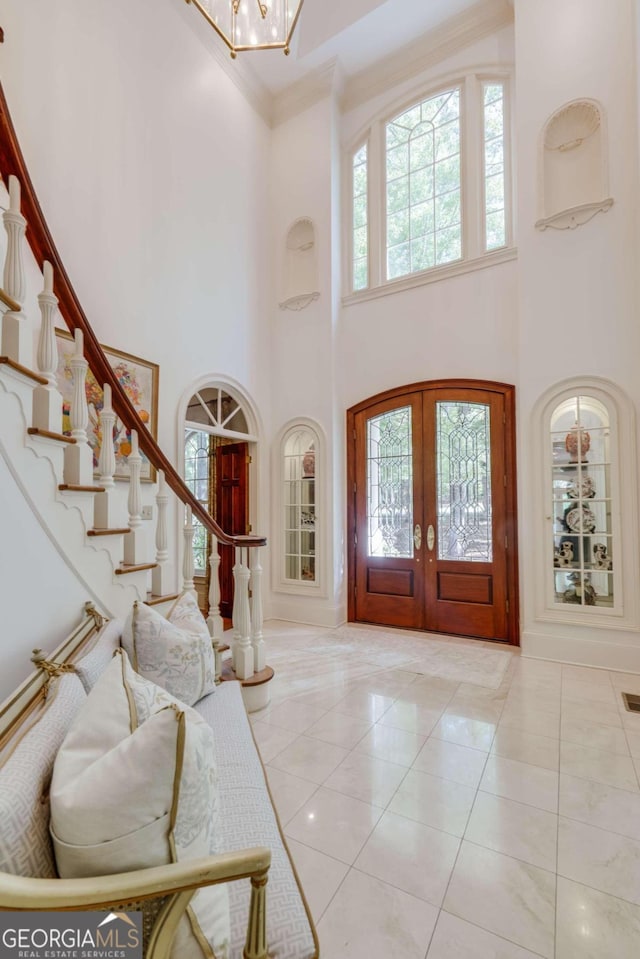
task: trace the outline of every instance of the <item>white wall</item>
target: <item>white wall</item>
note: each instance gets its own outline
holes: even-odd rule
[[[611,380],[625,392],[636,409],[640,398],[640,383],[637,373],[640,339],[637,318],[637,236],[638,172],[634,4],[629,0],[562,0],[516,0],[518,219],[518,261],[520,466],[521,568],[524,600],[523,649],[530,654],[640,669],[637,592],[637,493],[633,489],[629,502],[623,503],[625,548],[621,558],[626,581],[626,616],[606,627],[588,626],[589,616],[572,626],[543,617],[541,597],[551,558],[542,543],[535,509],[530,509],[542,483],[538,458],[541,449],[538,424],[531,420],[536,399],[552,385],[570,377],[599,376]],[[538,217],[539,136],[548,117],[566,102],[582,97],[592,98],[603,104],[608,132],[609,192],[615,201],[611,210],[575,230],[538,232],[533,226]]]
[[[114,0],[108,3],[79,3],[69,0],[44,5],[38,0],[0,1],[0,18],[5,31],[1,62],[2,82],[26,161],[53,236],[83,307],[101,342],[160,364],[159,442],[171,460],[176,461],[178,402],[184,391],[202,375],[224,372],[247,390],[269,424],[268,313],[271,291],[266,171],[270,131],[212,57],[215,35],[195,10],[173,0]],[[253,528],[267,525],[266,496]]]

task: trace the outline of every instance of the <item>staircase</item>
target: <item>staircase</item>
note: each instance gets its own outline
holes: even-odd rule
[[[225,533],[195,498],[156,443],[125,394],[77,300],[46,225],[22,158],[4,98],[0,89],[0,204],[6,237],[0,240],[0,257],[4,251],[3,283],[0,292],[0,453],[35,518],[96,605],[110,616],[127,616],[135,599],[159,606],[176,598],[172,568],[182,567],[182,589],[193,589],[193,515],[211,532],[211,580],[208,624],[217,660],[218,679],[240,678],[249,711],[266,706],[273,672],[266,664],[262,632],[261,551],[267,540],[254,536],[231,536]],[[218,541],[235,547],[233,622],[230,662],[222,674],[223,621],[220,613]],[[63,434],[63,405],[56,379],[58,360],[55,326],[60,317],[74,334],[72,359],[73,395],[69,412],[71,435]],[[98,428],[103,439],[96,471],[87,435],[89,415],[85,385],[89,367],[105,392]],[[129,484],[115,483],[114,429],[118,418],[130,431]],[[171,490],[184,517],[180,564],[180,543],[171,544],[167,516]],[[157,484],[141,484],[142,450],[157,471]],[[150,525],[142,516],[155,504],[155,551],[150,542]],[[37,302],[36,310],[25,306]],[[26,242],[27,216],[29,247]]]

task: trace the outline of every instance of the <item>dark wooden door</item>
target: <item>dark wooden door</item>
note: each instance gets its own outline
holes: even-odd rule
[[[353,441],[350,456],[350,482],[354,491],[350,518],[353,534],[350,568],[350,619],[490,639],[517,641],[517,570],[515,532],[515,465],[513,449],[513,389],[499,384],[477,384],[473,381],[443,381],[390,391],[349,411],[349,426]]]
[[[219,524],[225,532],[235,535],[245,535],[249,532],[248,521],[248,469],[249,465],[248,444],[244,442],[223,445],[216,448],[216,516]],[[233,607],[233,568],[235,560],[233,547],[219,544],[219,553],[221,558],[220,573],[221,613],[223,617],[231,618]]]

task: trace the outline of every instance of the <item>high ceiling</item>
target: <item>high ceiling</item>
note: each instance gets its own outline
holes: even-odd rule
[[[296,83],[310,71],[336,57],[345,76],[349,77],[370,66],[376,61],[391,54],[469,8],[483,5],[484,0],[305,0],[294,39],[290,56],[286,58],[280,51],[267,51],[243,54],[245,65],[255,73],[261,83],[273,94]]]

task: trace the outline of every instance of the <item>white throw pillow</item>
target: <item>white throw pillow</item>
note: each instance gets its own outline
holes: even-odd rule
[[[211,640],[206,623],[198,608],[195,593],[187,591],[176,601],[167,618],[145,604],[136,602],[123,628],[122,644],[128,655],[135,670],[147,679],[161,686],[183,703],[193,705],[206,695],[215,691],[215,662]]]
[[[211,855],[218,851],[216,839],[219,807],[213,737],[210,727],[195,711],[178,703],[165,691],[135,673],[122,649],[118,651],[84,703],[57,754],[51,785],[51,829],[59,875],[64,878],[104,875]],[[210,948],[217,959],[228,958],[230,930],[228,892],[224,884],[197,890],[179,927],[172,949],[172,959],[210,958]]]

